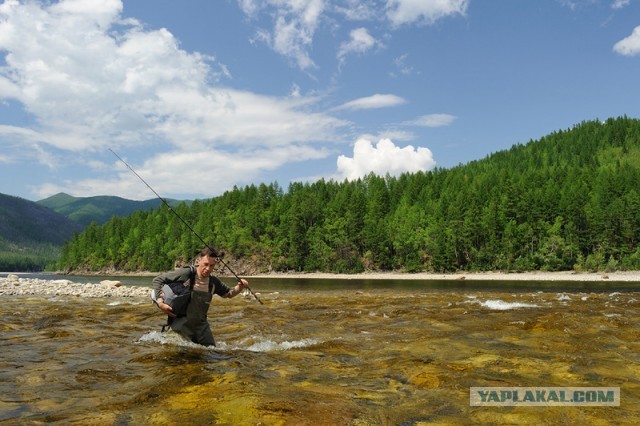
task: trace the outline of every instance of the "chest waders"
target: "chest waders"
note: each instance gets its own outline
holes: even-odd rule
[[[170,324],[171,329],[181,334],[193,342],[205,346],[215,346],[215,340],[211,331],[207,318],[208,311],[213,295],[210,288],[209,292],[191,291],[191,299],[187,308],[186,316],[173,318]]]

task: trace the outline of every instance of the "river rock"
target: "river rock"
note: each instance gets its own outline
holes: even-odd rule
[[[100,283],[100,284],[110,286],[119,287],[123,285],[122,282],[113,280],[102,280]]]

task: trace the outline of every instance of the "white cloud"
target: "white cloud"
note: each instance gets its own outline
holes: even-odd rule
[[[146,139],[157,124],[148,117],[157,117],[157,110],[162,107],[157,97],[157,89],[169,86],[193,89],[202,88],[207,78],[209,67],[200,54],[190,54],[179,49],[176,41],[167,30],[144,31],[137,26],[128,26],[119,33],[113,33],[122,6],[120,1],[94,1],[84,2],[67,0],[48,6],[35,3],[20,4],[16,2],[6,3],[0,12],[0,50],[6,51],[6,66],[0,69],[4,82],[13,89],[2,93],[22,103],[27,111],[36,117],[44,142],[62,149],[80,150],[102,146],[106,141],[135,142]]]
[[[350,36],[350,41],[342,43],[338,51],[337,57],[341,63],[345,60],[346,56],[350,54],[361,54],[374,47],[378,44],[375,38],[370,35],[366,28],[359,28],[351,31]]]
[[[257,0],[238,0],[238,3],[241,9],[246,15],[250,16],[254,16],[260,8],[259,4],[258,4]]]
[[[395,141],[408,141],[415,140],[416,136],[413,132],[408,131],[404,130],[392,129],[386,129],[388,130],[383,130],[374,135],[370,134],[364,134],[360,135],[358,139],[376,140],[383,139],[389,139]]]
[[[403,148],[398,147],[390,139],[381,139],[375,146],[368,139],[358,139],[355,144],[352,158],[341,155],[337,160],[337,168],[339,179],[355,180],[371,173],[378,175],[389,175],[397,176],[405,172],[431,171],[436,165],[431,152],[428,148],[421,147],[415,148],[410,145]]]
[[[123,159],[156,191],[163,197],[170,197],[174,194],[184,194],[190,198],[206,198],[232,189],[233,185],[243,185],[255,182],[261,172],[273,170],[289,162],[294,162],[300,159],[318,159],[327,157],[330,153],[323,148],[318,149],[303,145],[290,145],[257,149],[249,149],[234,153],[222,150],[209,150],[200,152],[196,155],[191,151],[178,150],[167,152],[148,158],[141,164],[136,164],[127,158]],[[135,200],[153,199],[154,194],[121,162],[114,157],[113,163],[108,165],[98,162],[93,162],[88,165],[97,171],[103,171],[108,178],[103,179],[97,178],[70,181],[62,184],[45,183],[34,190],[41,199],[60,192],[66,192],[80,197],[101,194],[117,194],[122,197]]]
[[[611,6],[614,9],[621,9],[629,5],[630,4],[630,0],[614,0]]]
[[[273,29],[269,31],[265,30],[258,30],[257,35],[258,39],[266,43],[276,52],[293,60],[300,69],[304,70],[315,67],[315,63],[311,58],[309,52],[312,46],[313,38],[319,24],[320,19],[326,7],[326,0],[267,0],[263,2],[248,0],[238,0],[240,6],[244,13],[255,19],[261,10],[266,10],[274,15]]]
[[[386,5],[387,11],[387,16],[393,25],[397,26],[418,22],[423,22],[427,24],[432,24],[438,20],[445,17],[457,14],[465,16],[469,1],[467,0],[388,0]]]
[[[0,52],[5,53],[4,64],[0,69],[0,99],[20,102],[36,124],[23,127],[0,126],[0,133],[27,142],[35,158],[48,165],[55,164],[42,152],[75,153],[78,157],[104,150],[108,146],[115,148],[124,146],[132,150],[144,146],[153,161],[154,148],[190,151],[199,150],[204,157],[215,154],[216,158],[231,158],[241,151],[245,156],[243,167],[255,175],[270,169],[269,160],[275,164],[317,158],[319,151],[306,146],[318,141],[334,139],[335,130],[349,123],[323,113],[313,113],[315,99],[298,95],[281,97],[268,96],[221,86],[215,76],[230,76],[229,70],[213,58],[183,50],[173,35],[166,29],[148,30],[135,20],[123,21],[120,16],[123,3],[119,0],[64,0],[57,3],[6,1],[0,5]],[[323,2],[307,1],[300,8],[299,20],[313,26]],[[98,182],[86,181],[87,192],[104,193],[110,182],[100,191]],[[151,162],[151,166],[162,167],[160,162]],[[80,195],[82,183],[74,193]],[[286,151],[297,155],[282,155]],[[260,156],[250,155],[260,151]]]
[[[358,0],[344,0],[344,6],[338,4],[334,5],[334,10],[345,17],[347,19],[354,21],[376,20],[379,13],[374,2]]]
[[[404,98],[391,94],[376,94],[371,96],[356,99],[348,102],[336,108],[338,110],[348,109],[351,110],[372,109],[390,107],[400,105],[406,102]]]
[[[407,64],[408,55],[404,54],[398,57],[393,60],[393,64],[394,64],[399,74],[404,75],[411,75],[415,73],[414,67]],[[396,76],[395,72],[390,72],[391,76],[395,77]]]
[[[42,136],[37,132],[33,130],[21,127],[14,126],[8,125],[0,125],[0,136],[8,138],[17,138],[26,140],[35,141],[41,140]]]
[[[309,70],[317,67],[310,53],[318,30],[323,23],[337,28],[335,16],[353,21],[368,21],[372,22],[387,21],[396,27],[417,22],[431,24],[442,18],[456,14],[465,15],[469,0],[380,0],[374,1],[352,0],[237,0],[240,8],[250,19],[257,20],[264,15],[268,17],[271,28],[267,29],[261,28],[257,29],[255,39],[265,43],[276,52],[290,59],[302,70]],[[337,57],[341,63],[348,54],[365,52],[379,43],[363,27],[351,32],[349,42],[341,43],[337,50]]]
[[[447,126],[453,123],[457,118],[456,116],[448,114],[432,114],[426,115],[420,117],[415,120],[407,122],[405,124],[418,126],[429,127],[440,127]]]
[[[637,26],[633,31],[631,35],[619,41],[614,45],[613,50],[618,53],[625,56],[634,56],[640,54],[640,26]]]

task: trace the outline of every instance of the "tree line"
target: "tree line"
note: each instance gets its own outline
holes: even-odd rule
[[[173,209],[208,242],[262,271],[319,271],[345,273],[386,270],[450,272],[456,271],[599,270],[640,270],[640,120],[624,117],[600,121],[585,121],[573,127],[454,168],[383,177],[372,174],[358,180],[338,182],[321,180],[311,183],[291,183],[285,191],[276,183],[237,187],[216,198],[179,205]],[[202,244],[166,206],[150,212],[139,211],[126,218],[114,217],[101,227],[94,223],[65,243],[57,266],[58,270],[165,270],[190,259]]]

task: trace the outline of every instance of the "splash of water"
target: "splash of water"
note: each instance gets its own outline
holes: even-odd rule
[[[239,351],[262,352],[272,352],[285,351],[293,349],[304,348],[322,343],[319,339],[310,338],[306,338],[298,340],[284,340],[280,341],[274,338],[255,337],[243,339],[237,344],[229,344],[225,342],[218,342],[216,347],[204,347],[188,340],[179,334],[172,331],[163,332],[157,331],[152,331],[143,335],[137,342],[146,342],[157,343],[182,347],[222,351]]]
[[[319,339],[307,338],[291,341],[287,340],[279,341],[269,338],[259,337],[255,337],[250,339],[245,339],[237,345],[229,345],[223,342],[218,345],[218,349],[225,351],[243,350],[253,352],[269,352],[286,351],[292,349],[303,348],[315,345],[321,343]]]
[[[510,310],[520,308],[535,308],[540,306],[535,304],[518,302],[508,302],[501,300],[488,300],[484,302],[480,302],[480,305],[489,309],[494,310]]]

